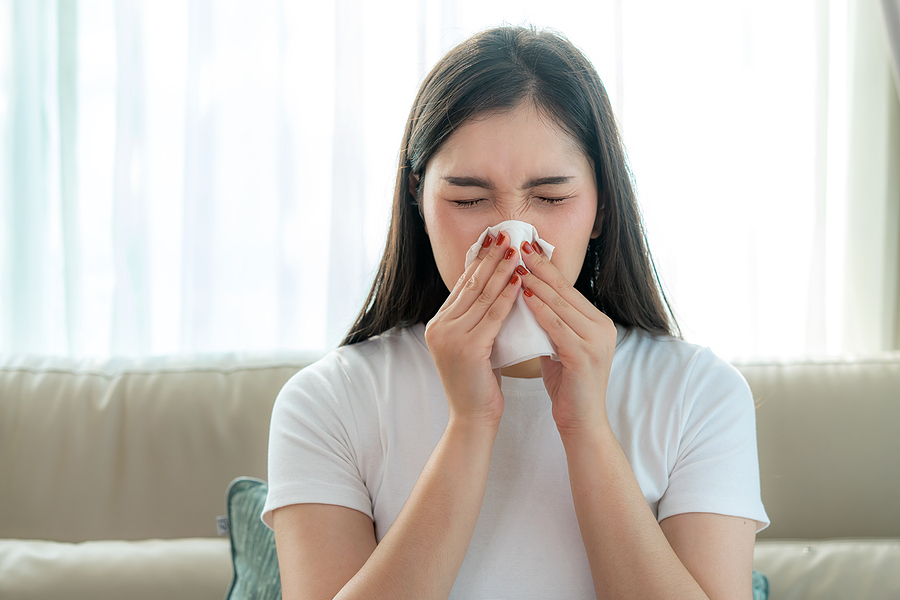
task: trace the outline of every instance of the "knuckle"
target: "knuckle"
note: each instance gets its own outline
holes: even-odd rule
[[[553,329],[558,330],[563,330],[565,327],[565,323],[559,317],[554,315],[550,320],[550,325]]]
[[[495,304],[487,311],[486,315],[488,319],[495,321],[499,321],[503,320],[504,316],[501,309]]]
[[[464,287],[468,290],[472,290],[476,289],[479,285],[479,279],[477,275],[473,273],[466,281]]]
[[[561,275],[557,277],[555,284],[556,289],[561,290],[566,290],[572,287],[572,284],[563,276]]]
[[[568,303],[563,297],[559,295],[555,295],[551,302],[551,307],[558,309],[563,309],[568,307]]]
[[[477,303],[486,305],[492,303],[493,299],[489,295],[486,290],[480,294],[476,300]]]

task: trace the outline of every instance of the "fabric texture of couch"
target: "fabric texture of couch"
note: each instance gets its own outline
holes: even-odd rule
[[[224,598],[233,577],[228,539],[217,534],[216,517],[225,514],[225,494],[230,482],[241,475],[264,479],[269,415],[278,390],[290,376],[316,358],[305,354],[243,355],[234,354],[92,361],[22,356],[0,358],[0,599]],[[773,600],[900,598],[900,413],[900,353],[866,358],[816,361],[738,363],[756,397],[763,499],[773,524],[758,536],[754,567],[767,575]]]

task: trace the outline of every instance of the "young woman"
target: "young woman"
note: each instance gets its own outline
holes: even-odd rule
[[[681,341],[657,282],[609,100],[592,65],[575,47],[555,34],[504,26],[480,33],[451,51],[426,78],[412,108],[401,147],[392,218],[383,259],[365,307],[341,347],[290,380],[276,401],[270,434],[269,493],[263,519],[275,530],[284,598],[677,598],[750,599],[754,534],[768,523],[760,498],[753,401],[741,374],[705,349]],[[490,360],[500,326],[520,297],[553,344],[556,359],[544,355],[493,371]],[[504,230],[485,236],[471,265],[465,255],[487,229],[509,219],[529,223],[555,250],[527,242],[512,248]]]

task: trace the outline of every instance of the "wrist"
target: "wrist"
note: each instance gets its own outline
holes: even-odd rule
[[[451,410],[447,426],[447,431],[463,436],[472,437],[484,437],[493,439],[498,433],[500,422],[500,416],[486,415],[462,414],[456,413]]]
[[[563,444],[567,449],[571,446],[598,443],[611,440],[616,440],[615,436],[607,419],[595,422],[564,426],[557,424],[558,431]]]

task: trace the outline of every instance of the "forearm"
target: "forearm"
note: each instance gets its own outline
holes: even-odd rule
[[[671,547],[648,506],[626,458],[611,429],[605,427],[589,432],[560,432],[567,456],[573,498],[580,529],[589,561],[597,597],[614,599],[647,598],[707,598],[703,591],[683,565]]]
[[[432,454],[399,516],[364,566],[336,597],[341,599],[362,598],[372,599],[385,598],[447,599],[468,549],[484,497],[496,427],[451,422]]]

